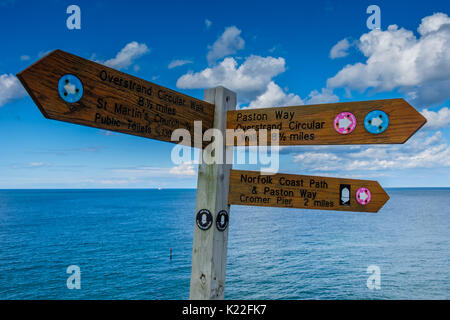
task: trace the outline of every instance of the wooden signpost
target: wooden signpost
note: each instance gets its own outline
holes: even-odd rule
[[[19,79],[42,113],[47,118],[159,140],[178,143],[170,140],[173,130],[183,128],[188,130],[194,139],[194,121],[202,121],[203,131],[212,127],[214,114],[214,105],[160,86],[60,50],[55,50],[17,75]]]
[[[222,87],[205,90],[205,102],[65,52],[56,50],[17,75],[24,86],[45,117],[62,121],[165,141],[177,143],[171,140],[172,132],[179,128],[188,130],[193,140],[195,136],[194,121],[202,121],[202,131],[211,128],[218,129],[226,138],[226,129],[254,130],[257,137],[262,129],[279,129],[279,145],[370,144],[403,143],[426,122],[425,118],[402,99],[395,99],[306,106],[235,110],[236,94]],[[225,273],[228,237],[229,205],[244,205],[345,211],[378,212],[390,197],[376,181],[321,177],[286,174],[262,175],[258,172],[231,170],[232,164],[201,163],[199,167],[194,234],[190,295],[190,299],[224,299]],[[236,144],[235,140],[222,145],[222,155]],[[191,146],[205,147],[192,141]],[[268,143],[274,142],[268,133]],[[244,140],[247,145],[251,140]]]
[[[242,205],[310,209],[367,212],[378,212],[387,201],[389,197],[379,184],[375,181],[298,175],[288,174],[262,175],[258,172],[232,170],[230,176],[229,204]]]
[[[204,162],[198,166],[198,174],[196,208],[196,225],[194,229],[194,240],[192,254],[192,267],[190,285],[190,299],[224,299],[228,236],[228,221],[229,207],[228,198],[231,164],[208,164]],[[205,90],[205,100],[215,104],[215,117],[213,127],[225,133],[227,111],[235,109],[236,105],[236,94],[222,87]],[[227,147],[223,144],[221,151],[224,155]]]
[[[247,130],[254,129],[257,136],[260,129],[276,129],[280,130],[279,145],[332,145],[355,144],[391,144],[404,143],[421,127],[425,124],[426,119],[403,99],[389,99],[383,100],[353,102],[273,108],[236,110],[228,113],[227,120],[227,128]],[[272,137],[268,134],[268,143]],[[226,142],[231,145],[237,144],[232,143]]]

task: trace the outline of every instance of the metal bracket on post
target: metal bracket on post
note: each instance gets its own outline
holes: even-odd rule
[[[224,299],[224,295],[226,271],[226,264],[228,237],[228,221],[229,207],[228,200],[230,172],[232,165],[226,163],[227,148],[232,150],[233,146],[228,148],[223,140],[223,164],[207,164],[202,161],[199,166],[198,177],[195,220],[194,227],[194,238],[192,254],[192,268],[190,286],[190,299],[197,300]],[[236,109],[236,94],[222,86],[205,90],[205,101],[215,104],[214,119],[214,128],[219,129],[225,139],[227,111]]]

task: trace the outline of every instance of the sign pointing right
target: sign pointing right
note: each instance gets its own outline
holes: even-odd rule
[[[272,130],[277,128],[280,134],[279,139],[279,145],[332,145],[355,144],[398,144],[406,142],[412,135],[426,123],[426,119],[403,99],[381,100],[298,106],[257,109],[249,109],[229,111],[227,115],[227,129],[242,129],[246,131],[253,128],[257,133],[262,129]],[[266,139],[271,143],[271,134]]]
[[[248,171],[230,170],[229,204],[236,205],[262,206],[273,207],[330,210],[365,212],[378,212],[388,200],[389,196],[377,181],[325,177],[288,174],[262,175],[256,171]]]

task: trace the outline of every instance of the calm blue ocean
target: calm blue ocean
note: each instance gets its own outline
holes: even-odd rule
[[[228,262],[225,298],[233,299],[450,299],[450,189],[387,189],[391,199],[378,214],[350,213],[233,206],[230,215]],[[188,299],[196,190],[0,190],[0,299]],[[69,290],[66,286],[68,265],[78,265],[81,269],[81,290]],[[368,276],[367,267],[371,265],[379,266],[381,273],[381,290],[369,290],[366,284]],[[173,260],[169,259],[169,249],[173,247]]]

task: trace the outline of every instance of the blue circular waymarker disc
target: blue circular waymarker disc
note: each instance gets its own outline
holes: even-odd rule
[[[366,115],[364,122],[365,129],[369,132],[373,134],[379,134],[385,131],[387,128],[389,124],[389,118],[387,114],[383,111],[379,110],[375,110],[370,112]]]
[[[79,101],[83,95],[83,86],[80,80],[75,76],[70,74],[66,74],[60,78],[58,85],[58,91],[60,96],[65,102],[72,103]]]

